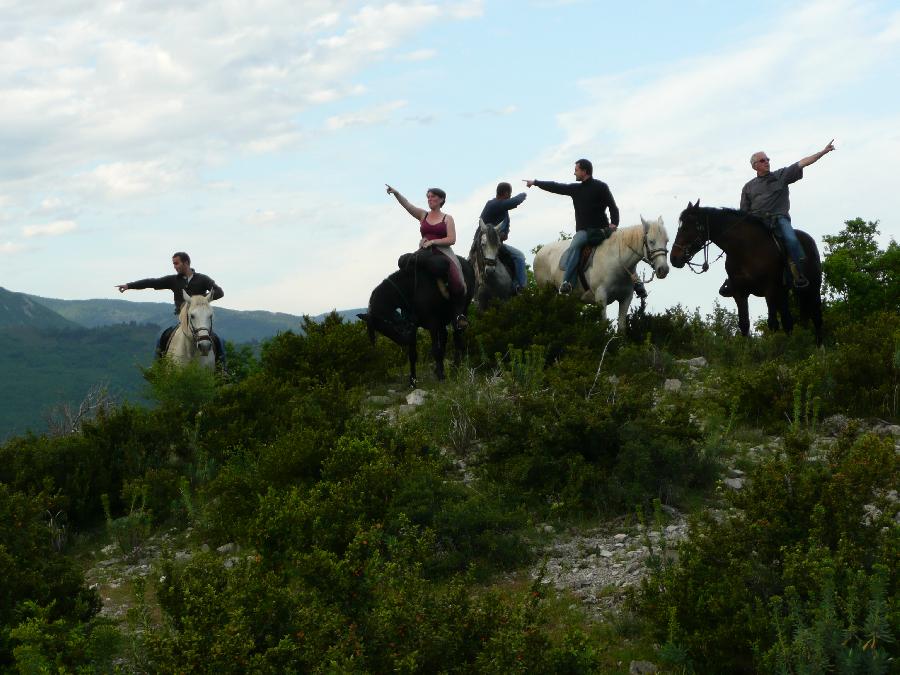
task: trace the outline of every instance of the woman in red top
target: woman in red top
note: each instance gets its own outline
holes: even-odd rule
[[[446,256],[450,262],[449,269],[449,290],[456,309],[455,329],[461,329],[468,326],[465,310],[466,287],[461,266],[451,247],[456,241],[455,223],[453,217],[440,211],[446,200],[446,193],[438,188],[430,188],[426,193],[428,210],[413,205],[390,185],[386,185],[387,193],[393,195],[404,209],[419,221],[421,238],[419,244],[420,250]]]

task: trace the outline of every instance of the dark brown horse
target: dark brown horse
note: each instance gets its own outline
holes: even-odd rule
[[[705,257],[700,272],[708,270],[708,245],[713,242],[723,251],[730,292],[737,304],[739,328],[745,337],[749,334],[748,296],[753,295],[765,298],[768,310],[768,327],[778,331],[779,323],[786,333],[790,333],[794,322],[789,306],[790,273],[786,273],[785,256],[762,219],[738,210],[723,208],[699,207],[699,199],[695,205],[690,203],[680,216],[679,226],[670,254],[670,261],[673,267],[700,266],[689,262],[702,249]],[[810,283],[806,288],[793,290],[803,317],[812,319],[817,344],[822,344],[822,322],[821,295],[822,271],[819,253],[814,241],[807,233],[796,229],[797,236],[807,256],[803,271]]]
[[[436,377],[440,380],[445,378],[444,361],[448,336],[447,325],[471,303],[475,285],[474,271],[467,260],[459,258],[467,290],[462,309],[442,294],[437,279],[446,280],[448,262],[443,256],[406,254],[400,258],[401,269],[393,273],[374,289],[370,297],[368,311],[356,315],[367,324],[369,336],[374,345],[376,330],[407,350],[410,367],[409,384],[415,387],[417,380],[417,328],[422,327],[429,331],[431,338],[431,347]],[[458,365],[465,346],[461,329],[453,329],[454,363]]]

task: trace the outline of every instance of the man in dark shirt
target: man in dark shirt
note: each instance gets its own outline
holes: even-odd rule
[[[514,263],[515,268],[514,291],[518,291],[527,285],[527,279],[525,257],[522,252],[506,243],[509,233],[510,223],[509,210],[514,209],[526,199],[526,193],[520,193],[515,197],[511,197],[511,184],[502,181],[496,188],[496,197],[487,201],[480,216],[481,220],[485,223],[500,227],[499,234],[504,247],[509,253]]]
[[[771,220],[777,225],[781,233],[790,258],[790,267],[794,280],[794,287],[801,288],[808,286],[808,281],[802,273],[805,253],[796,236],[790,218],[789,185],[803,178],[803,169],[835,149],[832,140],[822,150],[776,171],[770,171],[770,161],[765,152],[755,152],[750,159],[751,167],[756,171],[757,176],[745,184],[741,193],[740,210]],[[723,289],[727,292],[727,282]]]
[[[592,174],[592,163],[585,159],[579,159],[575,164],[574,172],[576,183],[566,184],[537,180],[525,180],[526,184],[529,188],[533,185],[552,193],[568,195],[572,198],[575,212],[576,232],[564,257],[565,263],[565,273],[564,280],[559,289],[560,294],[571,292],[576,273],[581,250],[586,243],[601,243],[619,225],[619,211],[607,184],[594,178]],[[609,220],[606,213],[607,208],[609,212]]]
[[[175,305],[174,313],[178,315],[184,302],[183,292],[186,292],[189,296],[210,293],[210,300],[216,300],[224,296],[224,291],[211,278],[206,275],[198,273],[190,266],[190,256],[184,252],[176,252],[171,259],[176,274],[166,276],[158,278],[148,278],[115,286],[122,294],[127,290],[153,289],[160,290],[168,289],[172,291]],[[221,339],[214,331],[213,337],[217,362],[224,366],[225,352]],[[160,338],[157,350],[158,355],[164,354],[170,334],[178,326],[173,326],[165,330]]]

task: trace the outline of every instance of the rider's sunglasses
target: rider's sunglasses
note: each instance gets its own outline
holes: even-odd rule
[[[766,158],[761,158],[756,161],[758,162],[769,162],[770,160],[769,158],[765,157]]]

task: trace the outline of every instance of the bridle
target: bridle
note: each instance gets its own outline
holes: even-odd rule
[[[672,250],[673,254],[676,248],[678,248],[684,251],[685,259],[685,264],[696,274],[701,274],[709,270],[710,264],[708,256],[708,250],[711,243],[709,220],[709,215],[704,213],[703,222],[701,226],[699,217],[695,223],[695,228],[697,236],[691,243],[691,246],[702,238],[703,243],[692,251],[686,246],[677,242],[673,243]],[[704,255],[704,260],[702,264],[696,263],[692,263],[690,259],[702,248]],[[717,262],[724,254],[724,249],[713,262]]]
[[[209,327],[204,326],[198,327],[194,326],[191,316],[189,303],[185,303],[189,305],[185,310],[186,314],[187,324],[195,344],[195,347],[199,349],[201,342],[208,342],[212,343],[212,318],[210,315],[210,323]]]
[[[650,249],[648,240],[649,234],[649,223],[644,225],[641,252],[637,251],[629,245],[627,247],[634,253],[639,256],[639,260],[648,264],[654,270],[648,279],[640,279],[641,282],[646,284],[656,278],[656,271],[653,262],[660,255],[665,258],[669,252],[667,248],[661,247]],[[640,281],[635,274],[626,270],[634,282]]]

